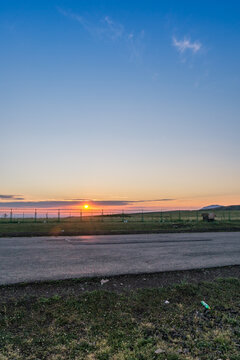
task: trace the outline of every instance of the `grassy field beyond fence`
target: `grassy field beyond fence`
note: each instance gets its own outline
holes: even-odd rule
[[[14,236],[73,235],[114,234],[154,233],[163,232],[224,231],[240,231],[240,211],[220,211],[215,211],[216,219],[214,222],[207,222],[202,220],[202,211],[178,211],[160,212],[138,213],[132,214],[124,212],[117,214],[107,215],[103,213],[95,215],[82,216],[82,214],[72,216],[60,217],[62,216],[55,217],[43,216],[43,214],[36,213],[36,217],[25,217],[13,212],[7,217],[1,217],[0,222],[0,236]]]
[[[202,213],[214,212],[217,221],[225,221],[240,220],[240,210],[226,210],[204,211],[199,210],[195,211],[189,211],[185,210],[173,211],[143,212],[138,212],[134,213],[129,211],[124,211],[112,213],[110,212],[98,211],[76,211],[76,209],[70,210],[53,210],[45,211],[41,209],[31,210],[31,212],[21,212],[17,210],[8,209],[7,211],[1,210],[0,215],[0,224],[16,222],[21,223],[36,222],[40,222],[44,223],[49,222],[78,221],[91,221],[98,222],[102,221],[107,222],[129,222],[127,221],[136,222],[165,222],[188,221],[202,221]]]

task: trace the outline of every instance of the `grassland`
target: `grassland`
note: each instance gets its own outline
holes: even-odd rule
[[[61,360],[65,359],[86,360],[152,360],[156,359],[165,360],[214,360],[218,359],[240,360],[240,279],[230,279],[219,279],[209,283],[190,284],[184,283],[163,288],[145,289],[119,293],[100,290],[89,292],[84,292],[79,295],[61,296],[57,293],[50,297],[41,297],[18,299],[9,299],[1,302],[0,313],[0,360]],[[211,310],[205,310],[200,303],[203,299],[211,306]]]
[[[71,217],[59,219],[55,218],[40,218],[36,219],[30,218],[26,218],[0,219],[0,236],[21,236],[70,235],[125,234],[148,233],[181,232],[223,231],[240,231],[240,211],[216,211],[216,221],[211,223],[202,221],[201,212],[195,211],[175,211],[173,212],[137,214],[110,215],[87,217]]]

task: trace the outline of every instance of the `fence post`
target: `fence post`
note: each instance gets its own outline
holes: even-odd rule
[[[124,210],[122,210],[122,222],[124,222]]]
[[[179,221],[181,221],[181,211],[179,209]]]
[[[141,217],[141,221],[144,222],[144,218],[143,211],[142,209]]]
[[[35,223],[37,220],[37,209],[35,209],[34,218]]]
[[[101,215],[101,219],[102,223],[104,221],[103,218],[104,213],[102,208]]]
[[[82,221],[82,209],[80,212],[80,221]]]
[[[162,210],[160,214],[160,220],[162,224],[163,221],[163,217]]]
[[[10,211],[10,222],[12,222],[12,208]]]
[[[46,224],[48,221],[48,213],[46,213]]]
[[[58,209],[58,222],[60,222],[60,209]]]

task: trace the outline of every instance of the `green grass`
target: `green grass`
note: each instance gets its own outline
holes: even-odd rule
[[[60,223],[57,218],[37,218],[36,221],[32,218],[11,218],[0,218],[0,236],[35,236],[58,235],[80,235],[115,234],[157,233],[172,232],[191,232],[214,231],[240,231],[240,211],[229,211],[215,210],[216,221],[212,223],[202,221],[201,211],[177,211],[130,214],[124,214],[84,217],[70,217],[60,219]]]
[[[57,294],[51,298],[26,299],[21,301],[10,301],[1,304],[0,317],[0,360],[31,360],[61,360],[65,359],[108,360],[146,360],[150,359],[171,360],[191,360],[195,359],[212,360],[218,359],[240,360],[240,280],[234,279],[223,279],[211,283],[193,284],[184,284],[160,289],[142,290],[121,294],[99,291],[84,293],[80,296],[60,298]],[[205,311],[199,302],[204,299],[211,307],[211,311]],[[165,352],[158,354],[154,353],[159,348]],[[170,304],[164,304],[165,300],[169,300]]]
[[[47,223],[43,223],[42,221],[34,222],[24,222],[0,223],[0,237],[9,236],[42,236],[51,235],[55,236],[64,235],[89,235],[126,234],[149,233],[183,232],[223,231],[240,231],[240,220],[224,221],[216,221],[212,223],[191,220],[189,221],[184,220],[178,221],[165,221],[163,222],[150,218],[143,221],[136,221],[130,217],[126,223],[108,218],[102,221],[96,218],[91,220],[87,219],[81,221],[75,218],[62,220],[60,223],[53,219]]]
[[[127,234],[146,233],[185,232],[220,231],[240,231],[240,210],[236,211],[229,211],[215,210],[216,220],[214,223],[202,221],[201,211],[177,211],[130,214],[124,214],[84,217],[71,217],[58,219],[54,218],[37,218],[36,221],[32,218],[11,218],[0,218],[0,237],[7,236],[26,236],[67,235]]]

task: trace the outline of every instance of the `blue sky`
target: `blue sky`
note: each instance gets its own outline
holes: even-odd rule
[[[1,134],[1,194],[21,197],[27,201],[69,200],[78,198],[104,201],[174,199],[174,207],[198,206],[207,202],[240,203],[239,179],[239,146],[240,34],[240,5],[238,1],[79,1],[47,0],[22,1],[0,0],[0,42],[1,48],[0,65],[1,71],[0,94]]]

